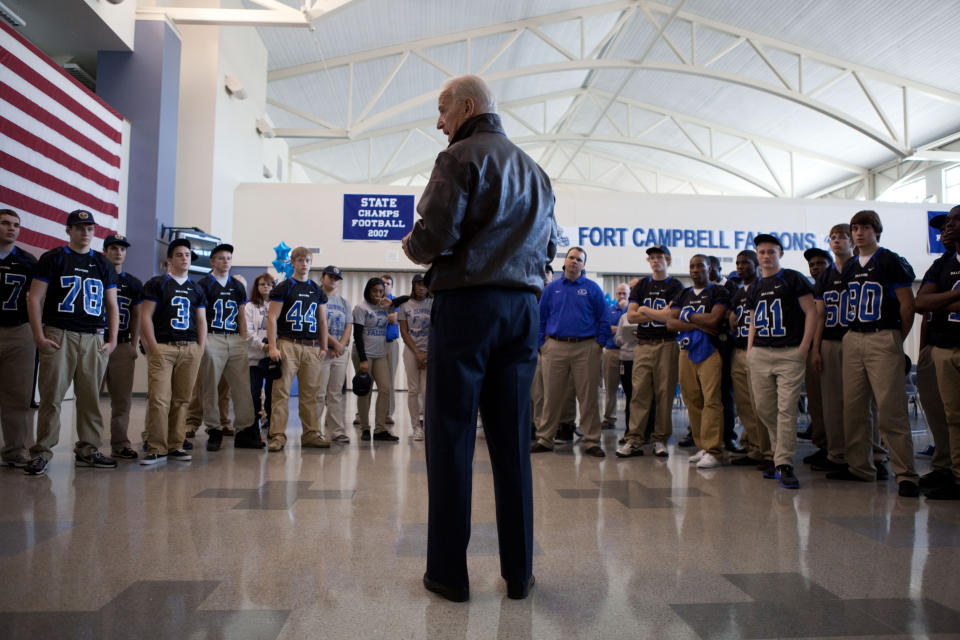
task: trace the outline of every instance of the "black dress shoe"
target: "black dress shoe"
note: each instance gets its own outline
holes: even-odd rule
[[[918,483],[920,488],[924,490],[950,486],[954,484],[954,477],[951,469],[935,469],[920,477]]]
[[[452,602],[466,602],[469,598],[469,587],[457,588],[449,587],[431,579],[425,574],[423,577],[423,583],[426,589],[443,597]]]
[[[809,464],[812,471],[830,472],[841,471],[847,468],[846,463],[839,463],[825,458],[824,460]]]
[[[749,456],[744,456],[734,459],[730,462],[731,466],[754,466],[759,464],[763,462],[762,460],[753,458]]]
[[[898,495],[902,497],[917,497],[921,494],[918,485],[914,482],[907,480],[903,480],[898,483]]]
[[[373,433],[373,440],[377,441],[381,441],[398,442],[400,437],[395,436],[388,431],[381,431]]]
[[[254,425],[238,431],[234,439],[234,448],[241,448],[260,449],[266,447],[261,437],[258,426]]]
[[[366,429],[362,431],[361,436],[361,440],[365,441],[369,441],[371,439],[370,430]]]
[[[933,488],[924,492],[925,497],[930,500],[960,500],[960,485],[956,484],[949,485]]]
[[[584,452],[584,454],[589,456],[601,458],[606,456],[606,455],[602,448],[598,445],[594,445],[587,448]]]
[[[220,429],[211,429],[208,433],[208,439],[206,445],[206,451],[218,451],[221,447],[223,436],[223,431]]]
[[[828,459],[828,455],[825,449],[820,448],[815,452],[803,458],[802,461],[805,464],[815,464],[824,462]]]
[[[507,586],[507,594],[509,599],[523,599],[528,596],[530,588],[534,586],[535,582],[535,576],[531,575],[529,579],[525,581],[515,582],[508,581]]]

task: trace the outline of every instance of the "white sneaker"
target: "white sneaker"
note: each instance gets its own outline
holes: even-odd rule
[[[704,450],[698,450],[696,454],[692,455],[689,459],[689,463],[694,464],[699,463],[706,453]]]
[[[699,469],[706,469],[713,468],[721,466],[721,462],[718,458],[713,455],[709,453],[704,453],[700,460],[697,462],[696,467]]]
[[[419,426],[415,426],[413,429],[413,441],[424,441],[424,431],[423,427]]]
[[[639,456],[643,456],[644,454],[642,446],[634,444],[630,442],[627,442],[616,450],[616,456],[620,458]]]
[[[668,457],[668,453],[666,445],[662,442],[658,441],[654,443],[654,455],[657,457]]]

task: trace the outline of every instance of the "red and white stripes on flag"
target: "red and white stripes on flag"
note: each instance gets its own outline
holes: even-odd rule
[[[44,251],[67,243],[64,230],[67,214],[74,209],[84,209],[93,213],[97,225],[95,247],[102,247],[102,239],[118,230],[121,151],[122,116],[64,71],[38,49],[0,20],[0,208],[11,208],[21,215],[20,243]]]

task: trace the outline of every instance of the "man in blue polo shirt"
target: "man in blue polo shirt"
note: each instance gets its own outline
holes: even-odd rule
[[[600,445],[600,422],[597,392],[600,376],[601,351],[610,334],[606,303],[600,286],[583,275],[587,254],[581,247],[572,247],[566,254],[564,265],[564,277],[552,282],[544,288],[540,301],[540,327],[538,336],[542,360],[544,387],[544,413],[542,421],[537,427],[537,440],[531,447],[531,453],[551,451],[571,378],[575,388],[581,411],[581,426],[586,455],[603,458],[605,454]]]
[[[621,317],[626,312],[628,304],[629,286],[625,282],[617,285],[615,292],[615,303],[609,306],[607,311],[608,323],[611,328],[611,336],[603,346],[602,365],[602,376],[605,395],[603,418],[601,425],[602,430],[614,428],[616,421],[617,395],[619,386],[620,348],[612,338]]]

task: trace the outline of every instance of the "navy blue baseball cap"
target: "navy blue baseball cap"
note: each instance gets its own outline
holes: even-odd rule
[[[413,276],[412,280],[412,284],[419,282],[424,282],[425,280],[425,275],[422,273],[418,273]]]
[[[210,254],[211,257],[217,253],[221,251],[226,251],[233,254],[234,250],[233,245],[226,243],[221,243],[213,248]]]
[[[672,257],[669,248],[665,245],[657,245],[646,248],[646,255],[650,255],[653,253],[661,253],[669,257]]]
[[[323,269],[322,274],[329,275],[339,280],[342,280],[342,272],[340,268],[333,265],[328,265]]]
[[[192,246],[189,240],[185,238],[177,238],[168,245],[167,252],[167,256],[168,258],[172,257],[173,252],[175,248],[183,246],[191,250],[191,262],[195,261],[199,258],[196,253],[192,251]]]
[[[92,213],[86,210],[78,209],[69,213],[67,218],[66,225],[71,226],[78,224],[96,224]]]
[[[105,249],[110,246],[115,245],[120,245],[126,247],[131,247],[130,243],[124,235],[118,233],[116,234],[112,234],[108,236],[104,240],[103,244],[103,248]]]
[[[816,257],[822,257],[826,259],[828,263],[832,261],[831,255],[826,251],[820,248],[815,247],[806,250],[803,255],[805,260],[809,261]]]
[[[771,243],[776,245],[783,249],[783,246],[780,240],[776,235],[768,234],[760,234],[755,236],[753,240],[754,245],[757,246],[762,243]]]

